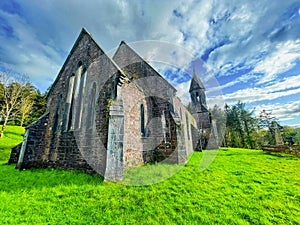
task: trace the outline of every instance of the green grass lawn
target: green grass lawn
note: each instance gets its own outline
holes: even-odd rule
[[[240,149],[221,149],[212,164],[205,170],[201,171],[198,166],[204,153],[194,152],[187,165],[172,177],[157,184],[146,186],[126,186],[119,183],[104,182],[101,177],[88,175],[79,171],[68,171],[45,169],[38,169],[19,171],[14,169],[15,165],[7,165],[8,153],[6,149],[11,142],[0,140],[0,147],[4,142],[6,147],[1,147],[0,178],[0,224],[300,224],[300,158],[295,156],[266,154],[261,151]],[[17,137],[20,132],[13,132]],[[6,138],[10,138],[7,133]],[[14,142],[15,145],[19,140]]]
[[[0,161],[8,161],[10,155],[11,149],[11,148],[22,142],[23,138],[21,135],[25,132],[25,129],[23,127],[15,126],[7,126],[6,130],[5,131],[4,136],[1,140],[0,138]],[[0,130],[2,127],[3,126],[0,126]]]

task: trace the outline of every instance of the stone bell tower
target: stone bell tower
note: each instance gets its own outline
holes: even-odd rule
[[[206,101],[205,90],[204,86],[199,77],[194,70],[193,75],[190,86],[189,92],[191,97],[192,105],[192,113],[195,118],[197,121],[197,125],[199,129],[206,129],[211,127],[210,124],[209,112],[208,111]]]
[[[197,122],[197,126],[199,130],[198,141],[196,149],[198,150],[207,149],[218,149],[218,139],[217,130],[215,122],[211,123],[211,121],[208,109],[206,102],[205,88],[199,77],[194,70],[193,75],[190,86],[189,92],[191,97],[192,105],[192,113]]]

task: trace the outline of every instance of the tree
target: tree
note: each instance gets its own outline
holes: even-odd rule
[[[43,94],[38,90],[36,90],[32,98],[33,99],[33,103],[31,112],[30,113],[30,117],[27,118],[24,122],[24,124],[25,126],[30,124],[38,119],[45,113],[46,109],[46,100],[47,92]]]
[[[34,103],[30,95],[29,96],[23,97],[21,100],[21,105],[19,110],[20,116],[20,126],[23,126],[25,121],[29,116],[30,113],[32,109],[32,107]]]
[[[293,139],[294,143],[298,145],[300,145],[300,128],[299,128],[295,129],[295,131],[296,133]]]
[[[228,146],[234,147],[238,147],[238,144],[237,135],[235,135],[236,131],[236,119],[237,121],[236,115],[233,110],[230,106],[226,104],[224,110],[225,110],[226,118],[226,126],[225,141],[225,145]]]
[[[276,119],[275,116],[273,116],[271,112],[267,112],[266,110],[262,110],[259,114],[258,120],[259,122],[260,128],[269,128],[271,125],[273,120],[274,121]]]
[[[19,110],[21,106],[22,98],[26,97],[26,95],[24,91],[24,84],[26,84],[27,78],[25,75],[18,75],[12,76],[11,74],[0,72],[0,82],[1,86],[0,91],[0,95],[1,99],[0,104],[0,114],[3,121],[3,124],[0,133],[0,138],[2,138],[6,127],[8,122],[11,117],[15,117],[19,112]]]
[[[264,129],[260,129],[256,131],[253,136],[255,141],[256,146],[257,148],[261,148],[263,146],[268,144],[267,135],[269,133],[268,130]]]
[[[282,135],[284,143],[289,145],[293,145],[295,142],[296,130],[291,127],[287,126],[284,126],[282,130]]]
[[[269,131],[266,136],[268,139],[269,144],[273,145],[278,144],[283,144],[282,138],[280,132],[282,129],[282,128],[276,120],[276,117],[272,115],[272,113],[265,110],[262,110],[260,113],[258,118],[259,124],[261,128],[268,128],[268,132]]]
[[[253,111],[246,110],[245,103],[239,102],[235,105],[231,106],[225,105],[226,125],[225,144],[233,147],[237,147],[250,148],[252,149],[257,147],[257,142],[256,144],[255,138],[257,134],[258,127],[257,122],[253,115]]]
[[[35,121],[45,112],[46,108],[46,104],[45,95],[42,95],[39,90],[29,83],[27,83],[24,87],[24,98],[22,98],[21,103],[21,107],[19,111],[19,115],[18,122],[19,120],[21,126],[26,126]]]
[[[226,141],[227,145],[234,147],[244,147],[244,134],[240,116],[239,107],[236,105],[235,105],[231,107],[226,104],[225,106],[226,120],[226,125],[227,129],[226,136]]]
[[[298,145],[300,144],[300,128],[293,128],[288,126],[284,126],[282,130],[282,136],[284,143],[290,145],[290,146],[295,144]]]
[[[254,110],[250,111],[245,108],[245,103],[238,102],[237,104],[239,115],[241,122],[242,126],[242,130],[246,133],[242,136],[244,136],[244,147],[250,148],[253,149],[257,146],[256,145],[253,135],[254,137],[256,130],[257,132],[257,120],[253,117]]]

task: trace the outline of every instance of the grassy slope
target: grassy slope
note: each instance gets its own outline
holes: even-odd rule
[[[131,187],[104,181],[99,176],[91,176],[78,171],[44,170],[35,170],[18,171],[14,169],[14,165],[6,165],[4,161],[0,162],[0,224],[125,224],[186,224],[300,224],[300,178],[299,173],[300,159],[296,157],[271,155],[258,151],[238,149],[222,149],[209,168],[201,172],[198,167],[203,153],[195,152],[187,165],[171,178],[155,185],[136,187]]]
[[[7,126],[6,130],[5,131],[4,136],[1,140],[0,138],[0,161],[8,161],[10,154],[11,148],[22,142],[23,138],[21,135],[22,134],[23,134],[25,130],[23,127],[15,126]],[[0,128],[1,130],[1,125]]]

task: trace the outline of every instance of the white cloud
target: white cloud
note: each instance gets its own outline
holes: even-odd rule
[[[3,25],[13,28],[11,34],[1,27],[0,38],[0,68],[8,68],[28,74],[38,87],[45,90],[55,78],[82,27],[87,29],[104,50],[114,49],[122,39],[127,42],[151,40],[167,42],[183,47],[192,55],[199,56],[205,55],[209,76],[201,77],[208,88],[208,100],[223,96],[216,94],[219,89],[211,79],[211,75],[224,76],[230,80],[222,86],[223,88],[236,87],[254,80],[259,84],[264,84],[264,88],[254,87],[241,90],[225,95],[226,101],[234,103],[238,100],[255,103],[256,101],[277,99],[279,97],[300,93],[299,76],[294,76],[283,81],[280,75],[292,68],[299,57],[300,47],[300,32],[299,0],[292,0],[279,2],[266,0],[254,1],[222,0],[202,1],[183,0],[167,1],[141,1],[137,0],[127,1],[101,1],[91,0],[83,4],[79,1],[58,0],[48,1],[33,0],[29,1],[17,1],[21,9],[19,13],[9,13],[2,8],[0,2],[0,19],[4,19]],[[171,65],[184,65],[191,59],[177,56],[173,58],[168,55],[167,62],[175,61]],[[151,61],[152,57],[158,54],[150,45],[147,57]],[[230,81],[231,76],[246,70],[251,71]],[[188,90],[188,85],[186,81],[179,88],[183,90]],[[186,102],[189,96],[185,93],[179,93]],[[168,70],[167,65],[160,70]],[[276,84],[280,77],[281,82]]]
[[[131,41],[152,40],[168,41],[172,43],[183,43],[183,33],[178,29],[177,24],[171,21],[173,17],[173,9],[177,6],[177,2],[162,2],[156,1],[152,2],[132,1],[128,2],[124,1],[90,1],[84,4],[77,1],[71,1],[61,0],[47,1],[42,4],[37,0],[33,0],[29,2],[18,2],[22,11],[18,14],[10,14],[1,9],[0,3],[0,16],[4,17],[8,24],[7,25],[13,28],[15,38],[8,38],[0,35],[1,43],[5,43],[3,51],[7,55],[1,58],[1,66],[13,68],[17,72],[23,72],[28,74],[36,84],[41,85],[45,80],[54,80],[58,71],[66,57],[82,27],[86,28],[106,51],[117,46],[121,40]]]
[[[300,128],[300,123],[296,124],[288,125],[294,128]]]
[[[182,70],[188,69],[190,64],[195,58],[193,54],[186,49],[183,48],[179,45],[173,43],[160,41],[140,41],[138,42],[126,43],[133,49],[149,63],[157,63],[167,65],[170,67],[174,67],[178,68]],[[158,69],[163,69],[162,67]],[[164,68],[167,69],[167,67]]]
[[[259,84],[267,82],[275,78],[281,73],[291,69],[295,64],[295,62],[299,56],[299,44],[300,36],[298,31],[296,35],[297,28],[300,24],[300,17],[292,17],[292,19],[286,16],[295,1],[286,1],[281,4],[271,3],[267,1],[244,2],[246,1],[234,2],[221,1],[217,6],[214,15],[219,15],[219,17],[226,17],[228,20],[222,20],[211,25],[208,31],[209,44],[213,47],[215,42],[222,46],[213,49],[207,62],[214,73],[223,76],[230,76],[236,74],[238,69],[254,69],[253,72],[262,74],[257,81]],[[219,20],[217,16],[213,16],[214,22]],[[281,33],[277,31],[275,35],[271,35],[275,30],[280,30]],[[290,27],[290,29],[282,29],[286,27]],[[283,17],[282,21],[278,20]]]
[[[2,36],[0,36],[0,43],[6,43],[1,46],[2,50],[1,58],[0,62],[0,66],[10,70],[18,73],[22,73],[28,75],[33,82],[41,88],[46,89],[50,85],[50,81],[53,81],[59,69],[59,64],[61,64],[63,59],[57,52],[57,51],[46,43],[42,43],[39,39],[38,34],[31,28],[29,24],[17,15],[13,15],[0,11],[0,17],[4,18],[9,21],[9,25],[13,27],[14,29],[12,34],[15,38],[6,39]]]
[[[257,102],[265,100],[272,100],[276,99],[280,97],[283,97],[300,93],[300,88],[284,91],[275,92],[269,91],[263,88],[253,88],[251,89],[246,89],[240,90],[236,92],[224,95],[224,97],[227,103],[232,104],[238,102],[236,101],[241,101],[245,103],[250,103]]]
[[[300,56],[300,40],[298,41],[288,41],[277,45],[275,50],[263,60],[261,62],[257,63],[253,72],[266,74],[259,80],[258,84],[265,83],[274,80],[279,74],[287,71],[296,65],[296,61]]]
[[[32,52],[31,46],[37,49],[36,45],[48,46],[48,50],[41,50],[36,54],[45,59],[40,66],[40,71],[48,71],[39,76],[56,76],[53,67],[60,67],[81,28],[86,27],[105,50],[116,47],[123,38],[128,42],[146,40],[152,40],[167,41],[182,46],[195,55],[202,55],[206,50],[225,41],[230,42],[212,51],[207,63],[214,74],[221,72],[224,75],[228,75],[228,71],[243,62],[245,67],[253,66],[261,59],[256,56],[263,52],[276,55],[280,54],[268,39],[268,33],[274,33],[274,27],[278,19],[294,1],[285,1],[278,4],[270,4],[268,0],[255,2],[227,1],[201,1],[197,2],[191,1],[153,1],[149,2],[137,1],[90,1],[84,4],[77,1],[70,2],[65,0],[46,1],[42,4],[37,0],[33,0],[29,2],[19,2],[22,9],[22,18],[18,15],[19,24],[13,23],[14,19],[7,19],[16,32],[16,36],[20,38],[14,45],[23,45],[26,40],[32,42],[17,51],[21,59],[32,60],[28,54]],[[268,72],[268,62],[273,57],[269,56],[257,66],[256,71]],[[295,56],[290,55],[290,59],[277,63],[279,69],[288,64],[292,66]],[[291,51],[295,46],[291,42],[288,47]],[[47,55],[52,49],[57,55]],[[13,61],[16,61],[15,54],[11,53]],[[21,63],[14,63],[15,69]],[[5,65],[11,64],[4,59]],[[37,75],[32,75],[36,81]],[[4,42],[11,42],[7,38]],[[26,70],[34,72],[32,68]],[[176,9],[177,16],[173,13]],[[12,52],[9,48],[6,52]],[[31,67],[37,68],[37,64]],[[275,68],[272,75],[276,73]],[[47,65],[46,60],[50,61]],[[55,66],[48,65],[55,64]]]
[[[225,100],[228,104],[234,104],[239,101],[241,101],[245,103],[252,103],[267,100],[273,100],[282,97],[291,95],[298,94],[300,93],[300,75],[295,75],[297,76],[288,77],[283,80],[283,81],[270,85],[259,88],[258,87],[242,89],[239,90],[228,94],[224,94],[223,96]],[[234,81],[231,82],[227,84],[234,84]]]
[[[233,80],[227,83],[226,83],[219,88],[223,89],[228,88],[240,83],[246,83],[250,80],[254,78],[256,78],[256,76],[250,73],[251,74],[246,74],[242,75],[236,79]]]
[[[175,87],[177,91],[177,95],[180,99],[184,105],[188,105],[188,104],[190,101],[190,96],[188,91],[186,90],[189,90],[190,85],[190,81],[186,82],[184,82],[180,84],[179,84]]]
[[[271,112],[279,121],[285,124],[295,124],[292,126],[296,126],[295,121],[300,122],[300,118],[299,120],[300,114],[300,101],[294,101],[296,102],[291,102],[284,104],[274,103],[276,104],[266,104],[258,105],[255,110],[255,114],[258,115],[262,110],[266,110],[267,112]]]

